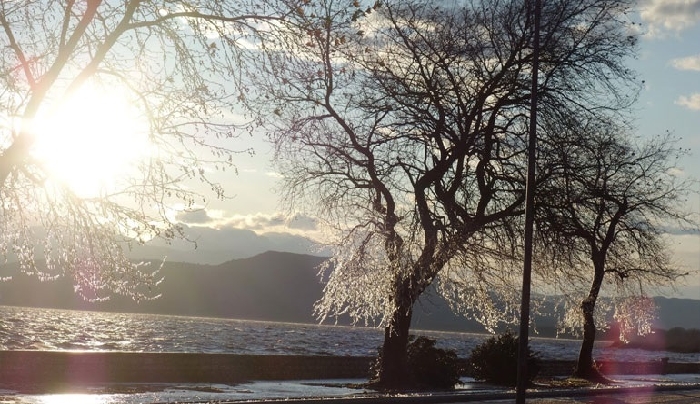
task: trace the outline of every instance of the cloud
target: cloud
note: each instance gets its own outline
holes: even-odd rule
[[[165,259],[175,262],[179,261],[206,264],[218,264],[232,259],[252,257],[269,250],[325,256],[330,256],[330,252],[318,243],[322,235],[317,219],[302,214],[288,215],[281,213],[259,213],[247,215],[229,215],[219,210],[202,208],[195,210],[178,212],[176,217],[183,228],[185,239],[178,239],[167,242],[156,238],[144,246],[136,246],[129,254],[134,258]]]
[[[284,178],[284,175],[278,172],[275,172],[271,171],[266,173],[267,176],[278,179]]]
[[[640,13],[642,20],[650,25],[650,34],[654,35],[659,32],[668,31],[678,32],[693,26],[700,21],[700,0],[648,0],[641,5],[642,9]]]
[[[675,102],[675,104],[685,107],[692,110],[696,110],[700,111],[700,93],[695,93],[689,96],[681,95]]]
[[[681,70],[696,71],[700,71],[700,55],[691,56],[687,57],[674,59],[670,62],[672,66],[676,69]]]
[[[257,213],[252,215],[238,215],[226,217],[222,217],[219,221],[220,226],[231,227],[252,230],[260,232],[281,231],[300,233],[314,232],[318,230],[318,219],[309,216],[298,214],[288,216],[281,213],[267,214],[261,213]]]
[[[254,231],[258,233],[273,232],[286,232],[303,235],[314,238],[313,233],[319,232],[319,224],[318,219],[304,214],[297,214],[287,215],[279,212],[271,213],[259,213],[244,215],[232,215],[220,210],[207,209],[203,207],[202,208],[193,210],[181,210],[177,212],[175,218],[181,224],[201,227],[205,226],[217,229],[233,228],[237,229]]]
[[[280,213],[270,214],[257,213],[252,215],[236,215],[222,218],[221,225],[227,227],[232,227],[241,229],[256,230],[266,230],[277,227],[284,226],[287,217]]]
[[[176,214],[176,218],[179,222],[187,224],[205,224],[213,222],[215,219],[209,215],[205,209],[197,209],[199,210],[187,211],[181,211]]]
[[[286,224],[289,228],[293,229],[313,231],[318,230],[318,220],[315,218],[303,215],[295,215],[287,220]]]
[[[684,236],[688,235],[692,236],[696,236],[700,235],[700,229],[696,228],[683,228],[675,226],[668,226],[663,229],[666,234],[680,236]]]
[[[199,226],[205,226],[213,228],[224,228],[229,227],[254,231],[258,233],[273,231],[279,231],[295,233],[321,233],[321,227],[317,218],[305,214],[297,213],[287,214],[280,212],[265,213],[259,212],[251,214],[232,214],[228,211],[215,208],[211,208],[199,205],[189,208],[179,206],[173,209],[170,216],[175,222],[186,225]]]

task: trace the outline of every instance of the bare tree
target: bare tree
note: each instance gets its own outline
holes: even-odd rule
[[[388,2],[379,7],[336,8],[328,1],[288,19],[288,32],[266,40],[267,57],[257,62],[247,105],[270,127],[289,208],[307,210],[324,217],[336,251],[323,296],[316,308],[321,318],[348,315],[356,322],[377,322],[386,328],[378,383],[388,388],[406,385],[406,347],[414,302],[442,272],[442,283],[449,286],[461,276],[458,304],[478,313],[478,318],[490,324],[503,316],[492,303],[492,293],[510,293],[514,268],[502,273],[495,269],[501,258],[518,254],[508,231],[509,218],[521,214],[524,191],[523,164],[527,123],[532,30],[524,5],[518,1],[477,1],[453,8],[426,2]],[[614,110],[624,108],[634,97],[633,73],[624,67],[624,59],[634,51],[634,41],[627,36],[621,18],[625,2],[593,0],[549,3],[543,12],[542,71],[541,97],[544,113],[592,115],[597,109]]]
[[[612,307],[624,333],[634,330],[650,332],[653,304],[647,296],[655,287],[672,285],[686,273],[671,259],[665,226],[697,227],[697,221],[686,207],[692,181],[677,167],[678,159],[686,153],[669,134],[643,142],[628,136],[625,126],[602,119],[593,122],[572,121],[565,125],[555,125],[560,139],[542,148],[547,155],[543,164],[549,163],[552,176],[540,185],[537,204],[540,268],[553,268],[556,272],[547,272],[550,285],[555,284],[555,289],[566,292],[571,299],[584,295],[569,317],[569,326],[582,326],[583,340],[574,375],[588,379],[605,380],[595,369],[592,355],[596,329],[596,306],[599,296],[614,300]],[[606,312],[598,309],[601,316]]]
[[[160,236],[168,240],[182,235],[170,212],[203,203],[206,197],[187,182],[196,181],[211,189],[213,197],[223,197],[223,188],[206,173],[231,167],[236,146],[225,143],[245,127],[245,121],[230,116],[244,89],[238,86],[240,52],[250,47],[256,30],[297,10],[293,2],[219,1],[150,1],[50,0],[46,1],[3,1],[0,5],[0,123],[0,250],[7,259],[17,259],[23,271],[46,277],[66,275],[74,278],[77,290],[87,298],[99,298],[111,291],[138,299],[148,297],[159,276],[138,267],[125,257],[124,250],[129,244]],[[119,182],[90,195],[81,194],[59,179],[38,150],[41,137],[52,139],[53,145],[61,145],[95,110],[75,114],[73,129],[45,128],[47,117],[80,96],[87,87],[97,94],[92,103],[104,103],[103,110],[112,106],[105,101],[116,92],[122,95],[137,119],[142,121],[144,144],[132,144],[131,148],[144,148],[144,155],[132,162],[133,168]],[[47,268],[38,267],[34,258],[39,254],[46,258]],[[92,127],[95,139],[107,127]],[[86,172],[99,169],[99,158],[95,166],[81,167]],[[53,156],[65,163],[75,155]],[[121,143],[127,141],[129,133],[119,133]],[[107,150],[101,158],[117,151]]]

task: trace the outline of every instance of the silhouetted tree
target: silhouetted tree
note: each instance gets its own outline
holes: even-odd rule
[[[568,318],[570,326],[583,328],[583,340],[574,374],[579,377],[600,381],[601,376],[595,368],[592,355],[596,329],[596,303],[601,294],[615,300],[612,305],[623,334],[633,329],[643,332],[651,332],[653,301],[647,297],[648,289],[672,284],[685,273],[671,259],[666,231],[667,226],[697,227],[697,223],[686,206],[692,187],[692,180],[677,167],[677,159],[687,152],[678,148],[670,135],[660,136],[644,142],[627,135],[627,128],[602,119],[592,122],[571,121],[568,125],[555,126],[560,138],[543,148],[549,154],[543,164],[548,164],[552,174],[547,181],[540,184],[537,207],[538,219],[540,268],[555,267],[557,272],[547,272],[549,282],[573,298],[580,296],[576,291],[582,291],[585,295]]]
[[[421,294],[446,268],[441,284],[450,285],[461,277],[459,290],[444,291],[456,304],[479,313],[477,318],[489,325],[506,314],[493,301],[492,294],[510,293],[517,269],[498,266],[502,259],[517,254],[507,219],[521,214],[524,189],[524,154],[528,115],[532,28],[523,1],[483,1],[453,7],[426,1],[393,1],[367,8],[358,2],[351,8],[324,1],[288,19],[285,32],[265,38],[266,54],[253,65],[252,90],[246,99],[250,110],[264,122],[276,147],[276,161],[283,175],[282,188],[290,209],[308,210],[324,218],[336,251],[323,298],[315,306],[320,317],[348,315],[356,322],[377,320],[386,329],[378,384],[388,388],[406,387],[406,352],[413,305]],[[623,109],[634,97],[633,75],[623,63],[634,50],[634,39],[626,34],[623,18],[626,2],[588,0],[548,3],[543,11],[541,103],[544,114],[590,116],[598,109]]]
[[[73,276],[77,290],[87,298],[101,298],[108,290],[138,299],[150,296],[158,276],[131,263],[123,253],[129,244],[157,237],[171,239],[182,235],[172,216],[175,209],[191,208],[205,199],[188,181],[199,181],[217,197],[223,197],[222,187],[207,174],[231,166],[237,143],[227,144],[223,140],[236,137],[236,130],[245,127],[243,120],[228,118],[243,90],[237,86],[240,52],[255,42],[255,32],[267,23],[282,20],[286,14],[299,11],[292,1],[273,1],[161,1],[129,0],[123,1],[69,0],[65,1],[3,1],[0,5],[0,184],[0,252],[8,259],[17,259],[23,271],[48,278],[61,275]],[[97,195],[84,196],[59,181],[35,153],[38,126],[49,110],[58,109],[87,87],[96,88],[103,96],[119,91],[143,120],[148,143],[146,156],[135,163],[132,175]],[[37,268],[35,256],[45,257],[48,269]],[[75,120],[76,127],[86,117],[87,112]],[[55,131],[49,135],[58,138],[66,134]]]

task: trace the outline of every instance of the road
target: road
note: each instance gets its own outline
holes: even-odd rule
[[[700,404],[700,385],[694,385],[682,386],[676,385],[653,388],[623,388],[605,391],[601,390],[544,391],[529,393],[526,404],[655,404]],[[317,399],[311,398],[305,398],[285,400],[288,404],[326,404],[330,402],[334,404],[469,404],[475,403],[494,404],[513,404],[515,400],[514,392],[506,393],[450,394],[387,396],[365,397],[337,397],[330,400],[326,398]],[[279,400],[262,401],[255,401],[256,404],[278,404]],[[240,403],[240,401],[232,401],[229,403]]]
[[[696,404],[700,403],[700,388],[685,390],[675,390],[659,391],[639,389],[618,392],[614,394],[609,394],[583,395],[575,397],[564,397],[534,398],[525,400],[529,404],[573,404],[577,403],[596,404],[655,404],[659,403],[666,404]],[[509,404],[514,403],[514,399],[510,398],[508,399],[502,399],[481,401],[490,404]]]

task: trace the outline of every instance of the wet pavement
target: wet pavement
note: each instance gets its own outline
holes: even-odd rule
[[[0,404],[124,404],[147,403],[199,403],[284,402],[349,404],[420,403],[464,403],[485,402],[495,404],[514,403],[515,394],[513,390],[465,379],[463,385],[453,392],[443,393],[382,394],[360,387],[366,380],[351,379],[345,380],[260,381],[233,385],[219,384],[121,384],[80,386],[59,386],[48,392],[24,390],[0,390]],[[559,388],[543,387],[528,390],[527,403],[540,404],[564,404],[583,403],[606,404],[649,404],[654,403],[679,404],[700,403],[700,374],[675,374],[671,375],[652,375],[618,376],[614,385],[601,385],[584,388]]]
[[[613,394],[608,393],[575,397],[530,398],[525,401],[530,404],[578,404],[582,403],[593,404],[654,404],[658,403],[665,404],[695,404],[700,403],[700,386],[696,389],[690,390],[668,391],[644,390],[617,392]],[[510,404],[514,402],[513,398],[486,401],[490,404]]]

